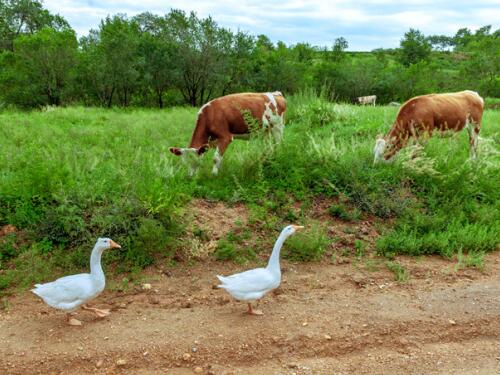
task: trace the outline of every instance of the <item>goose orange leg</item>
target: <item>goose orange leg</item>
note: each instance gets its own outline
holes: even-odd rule
[[[254,310],[252,307],[251,303],[248,303],[248,309],[247,313],[250,315],[259,315],[257,316],[263,315],[263,312],[260,310]]]

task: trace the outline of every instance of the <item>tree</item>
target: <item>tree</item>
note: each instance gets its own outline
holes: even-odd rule
[[[48,10],[44,9],[40,1],[26,0],[0,0],[0,52],[3,50],[13,50],[13,45],[14,41],[18,36],[26,34],[32,34],[40,30],[45,27],[49,27],[59,31],[63,29],[70,29],[69,25],[65,19],[58,15],[52,15]]]
[[[500,30],[496,30],[493,34],[490,33],[491,27],[487,25],[477,30],[474,36],[469,36],[466,45],[462,44],[459,50],[467,56],[461,65],[460,71],[464,88],[469,88],[479,90],[481,94],[496,97],[500,97]]]
[[[126,19],[125,15],[116,15],[102,20],[98,31],[92,30],[88,36],[81,39],[82,54],[79,65],[80,81],[87,89],[86,91],[92,96],[97,97],[100,103],[109,107],[113,105],[113,101],[117,98],[120,105],[129,106],[133,94],[139,85],[141,59],[138,53],[139,37],[139,31],[137,23]]]
[[[142,78],[144,88],[146,93],[151,90],[156,98],[156,103],[162,109],[164,105],[163,97],[168,88],[173,87],[179,75],[177,64],[178,56],[178,48],[168,31],[168,26],[165,19],[148,13],[143,13],[133,18],[141,32],[138,45],[138,53],[141,58],[141,65],[140,74]]]
[[[444,51],[453,46],[454,46],[454,39],[451,37],[443,35],[434,35],[427,37],[427,40],[432,47],[434,49],[438,51]]]
[[[166,17],[171,31],[173,40],[177,43],[179,51],[177,60],[180,72],[177,86],[186,101],[193,106],[204,103],[216,93],[222,91],[225,79],[225,72],[227,68],[231,49],[232,35],[230,31],[219,27],[211,17],[204,19],[198,19],[193,11],[188,18],[182,10],[172,10]]]
[[[401,41],[400,45],[399,58],[400,63],[406,66],[417,63],[423,60],[427,60],[430,56],[431,50],[431,46],[423,34],[419,31],[415,29],[411,29],[405,33],[404,37]]]
[[[331,56],[333,61],[338,62],[342,60],[345,56],[344,50],[345,51],[348,47],[348,43],[346,39],[342,37],[336,38],[336,39],[332,49],[332,53]]]
[[[13,47],[15,51],[7,53],[6,64],[7,73],[3,75],[1,83],[4,89],[8,88],[6,96],[7,101],[26,107],[37,105],[60,105],[66,97],[76,61],[77,45],[75,34],[72,30],[65,30],[59,31],[46,27],[32,35],[23,35],[15,39]]]

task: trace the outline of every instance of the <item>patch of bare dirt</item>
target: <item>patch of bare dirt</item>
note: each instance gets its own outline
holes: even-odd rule
[[[9,234],[18,232],[17,228],[14,226],[10,224],[6,224],[8,225],[5,225],[0,228],[0,237],[5,236]]]
[[[196,199],[191,202],[185,210],[184,220],[187,225],[187,232],[183,242],[185,245],[182,250],[183,256],[188,258],[205,259],[215,250],[218,241],[226,236],[238,222],[242,226],[246,226],[248,219],[248,210],[243,204],[227,205],[222,202],[211,202],[206,200]]]
[[[372,271],[360,263],[343,264],[282,262],[283,278],[281,288],[263,298],[259,307],[266,314],[260,317],[244,315],[245,305],[234,301],[222,290],[216,288],[216,274],[227,274],[254,266],[209,261],[175,267],[166,273],[150,269],[141,281],[152,285],[144,289],[140,284],[126,293],[107,290],[93,302],[94,307],[111,308],[112,315],[99,320],[86,311],[79,311],[77,317],[84,322],[82,327],[65,326],[64,314],[46,306],[35,296],[28,292],[4,300],[0,312],[0,374],[9,374],[221,374],[495,374],[500,372],[500,252],[487,255],[483,272],[473,269],[455,271],[455,262],[433,257],[419,259],[403,257],[396,259],[407,268],[411,276],[408,282],[401,284],[394,281],[394,275],[384,267]]]

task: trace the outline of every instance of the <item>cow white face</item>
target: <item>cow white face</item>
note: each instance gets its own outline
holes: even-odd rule
[[[180,156],[183,162],[188,168],[188,173],[191,177],[195,174],[200,164],[199,156],[205,152],[207,147],[203,145],[201,149],[193,148],[183,148],[171,147],[170,150],[174,155]]]
[[[383,160],[383,155],[386,148],[386,140],[383,138],[377,138],[374,149],[374,164],[378,162]]]

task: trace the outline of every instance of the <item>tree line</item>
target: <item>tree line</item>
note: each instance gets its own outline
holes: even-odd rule
[[[78,40],[75,32],[64,18],[50,13],[39,0],[0,0],[0,107],[9,105],[30,108],[48,105],[129,106],[166,106],[188,104],[196,107],[215,97],[235,92],[279,90],[289,95],[310,88],[321,92],[333,100],[352,101],[358,96],[376,94],[380,103],[402,101],[419,94],[470,89],[478,91],[484,96],[500,97],[500,30],[492,31],[489,25],[476,30],[460,29],[454,36],[436,35],[426,36],[411,28],[401,39],[400,47],[395,49],[377,49],[370,52],[347,52],[348,41],[341,37],[334,40],[331,47],[319,47],[304,43],[288,45],[282,42],[273,43],[266,35],[254,36],[241,31],[234,32],[218,25],[214,18],[199,18],[196,14],[174,9],[162,16],[146,13],[131,17],[121,14],[105,17],[99,26]]]

